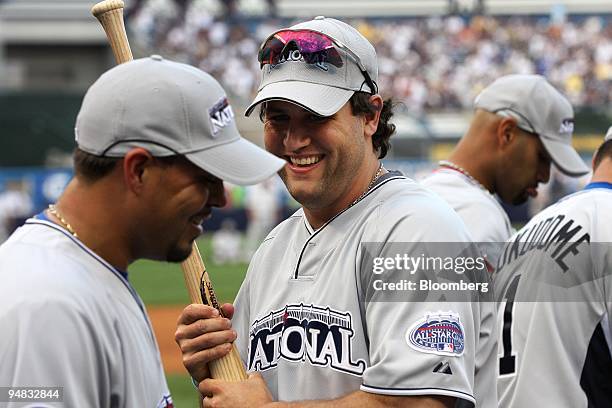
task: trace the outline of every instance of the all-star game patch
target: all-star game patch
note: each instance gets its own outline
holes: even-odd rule
[[[220,130],[232,122],[234,115],[233,111],[226,97],[224,96],[210,108],[208,111],[211,122],[213,135],[216,136]]]
[[[464,330],[458,314],[451,312],[430,313],[410,327],[406,334],[406,340],[409,346],[417,351],[427,353],[457,357],[463,354],[465,345]]]

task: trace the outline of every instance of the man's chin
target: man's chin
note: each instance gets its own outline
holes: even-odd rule
[[[184,261],[188,258],[191,253],[192,249],[191,242],[188,246],[184,248],[182,247],[175,247],[170,250],[167,254],[166,259],[167,262],[175,263],[179,263]]]
[[[514,198],[511,202],[511,204],[516,206],[524,204],[528,199],[529,197],[527,193],[525,192],[524,192],[519,195],[519,196]]]

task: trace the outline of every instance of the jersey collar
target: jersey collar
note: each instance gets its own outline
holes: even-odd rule
[[[612,183],[604,182],[593,182],[586,185],[583,190],[586,190],[599,188],[612,189]]]
[[[57,224],[48,218],[44,210],[38,214],[34,216],[34,218],[52,223],[59,226],[61,228],[65,230],[63,227]],[[114,267],[109,264],[105,265],[112,268],[112,270],[118,273],[127,281],[128,281],[128,273],[125,271],[123,271]],[[72,238],[72,234],[71,234],[67,231],[71,238]],[[89,252],[91,251],[86,251]]]

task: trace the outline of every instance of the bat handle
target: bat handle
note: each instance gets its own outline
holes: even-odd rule
[[[182,264],[186,286],[188,290],[191,301],[195,303],[202,303],[216,308],[223,315],[220,305],[217,299],[203,261],[196,243],[194,242],[192,248],[192,253]],[[247,374],[235,344],[233,344],[230,353],[225,356],[210,362],[209,367],[212,378],[219,378],[228,381],[239,381],[247,378]]]
[[[104,29],[116,60],[118,64],[131,61],[133,57],[127,37],[123,17],[123,12],[124,4],[123,0],[105,0],[94,5],[91,10],[92,14],[99,20]]]

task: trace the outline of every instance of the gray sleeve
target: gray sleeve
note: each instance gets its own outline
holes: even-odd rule
[[[395,304],[378,302],[369,305],[366,313],[370,346],[370,366],[364,371],[362,391],[391,395],[440,395],[453,396],[474,403],[473,381],[475,361],[475,340],[473,334],[474,328],[470,321],[461,322],[463,334],[467,339],[462,354],[454,356],[443,351],[433,352],[410,346],[409,339],[412,331],[425,324],[428,316],[434,322],[446,313],[452,316],[459,316],[459,320],[471,316],[472,312],[469,308],[470,304],[458,305],[431,302]]]
[[[4,333],[0,338],[0,385],[17,387],[22,386],[36,386],[63,387],[63,404],[51,404],[47,406],[84,407],[111,407],[111,396],[109,360],[113,359],[117,360],[121,356],[110,356],[103,348],[101,337],[96,332],[98,324],[76,308],[72,302],[59,300],[24,301],[11,309],[0,312],[0,325]],[[8,406],[23,406],[12,404]]]
[[[419,289],[420,279],[433,277],[430,273],[412,275],[408,272],[395,270],[372,277],[372,269],[361,265],[361,274],[371,274],[363,280],[366,287],[366,321],[368,336],[370,340],[370,366],[364,371],[362,391],[391,395],[440,395],[456,397],[474,405],[474,379],[477,353],[482,340],[479,335],[484,315],[478,296],[469,291],[447,292],[442,293]],[[470,238],[456,215],[434,210],[424,211],[417,215],[401,218],[392,225],[380,226],[393,220],[393,214],[385,211],[385,220],[378,220],[377,231],[393,231],[388,235],[372,234],[378,247],[377,254],[383,258],[393,258],[399,254],[417,258],[431,256],[454,257],[463,256],[482,257],[474,245],[464,242]],[[373,281],[379,278],[389,282],[413,281],[417,286],[416,290],[403,290],[372,291]],[[441,282],[448,278],[451,282],[460,280],[453,270],[452,276],[435,275],[433,281]],[[477,281],[489,281],[486,272],[482,267],[477,273]],[[447,240],[452,244],[438,242],[442,239]],[[487,320],[492,323],[492,312]],[[496,350],[492,345],[486,351]],[[465,281],[475,280],[466,276]]]

